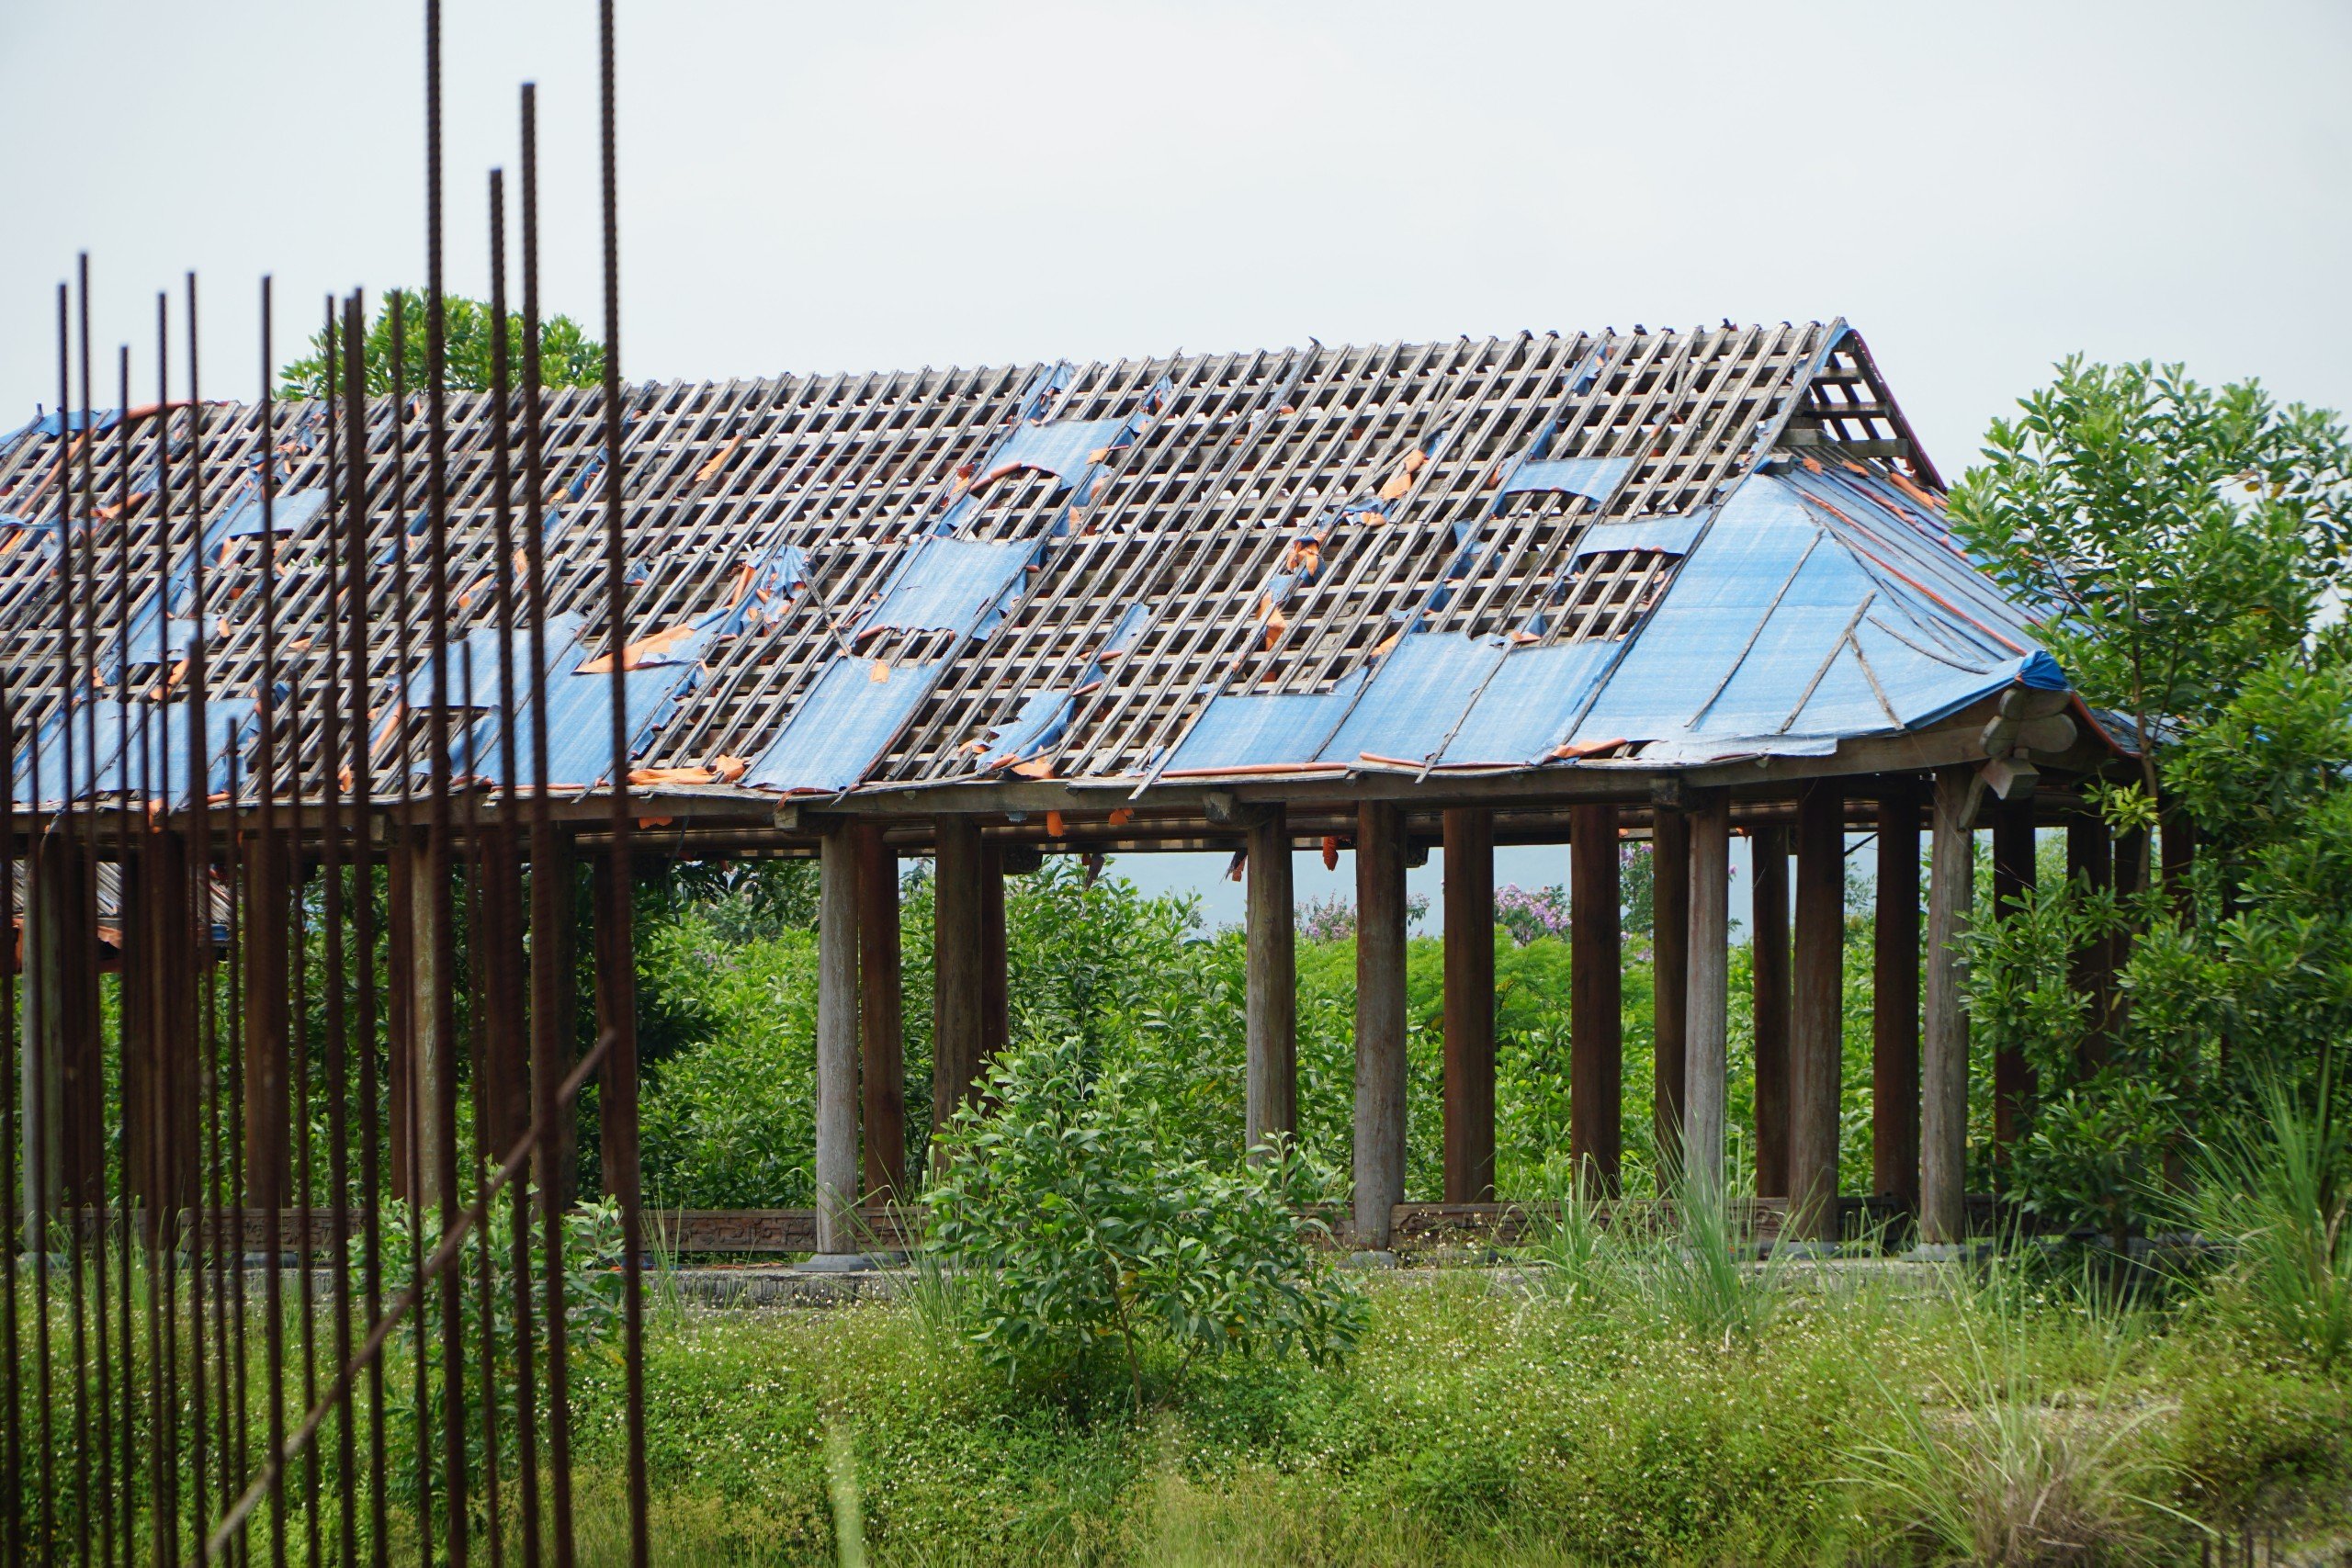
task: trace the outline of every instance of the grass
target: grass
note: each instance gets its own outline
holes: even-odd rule
[[[1689,1236],[1611,1235],[1571,1219],[1538,1250],[1534,1283],[1505,1288],[1473,1271],[1375,1280],[1372,1327],[1354,1359],[1340,1370],[1235,1358],[1194,1369],[1181,1390],[1159,1368],[1147,1418],[1132,1419],[1121,1367],[1048,1399],[989,1372],[936,1315],[954,1298],[820,1313],[662,1311],[652,1326],[647,1370],[657,1561],[676,1563],[1613,1563],[2195,1562],[2207,1523],[2325,1519],[2352,1475],[2352,1404],[2342,1382],[2201,1314],[2118,1297],[2095,1277],[2023,1264],[1985,1274],[1718,1268]],[[623,1562],[615,1375],[592,1370],[583,1394],[582,1562]]]

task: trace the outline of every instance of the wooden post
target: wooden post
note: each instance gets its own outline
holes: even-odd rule
[[[1492,811],[1485,808],[1449,808],[1443,812],[1443,1199],[1450,1203],[1492,1202],[1495,1193],[1496,1031]]]
[[[2034,803],[2029,795],[1999,804],[1993,811],[1993,891],[1996,918],[2013,919],[2019,910],[2025,893],[2036,884]],[[2021,1051],[2012,1044],[1996,1051],[1994,1067],[1994,1138],[1996,1160],[2005,1161],[2022,1130],[2024,1106],[2033,1089],[2030,1069]]]
[[[1652,824],[1653,956],[1653,1137],[1662,1180],[1679,1170],[1686,1093],[1690,882],[1690,823],[1684,812],[1662,806],[1654,808]]]
[[[534,1032],[543,1027],[536,1013],[544,1009],[559,1070],[568,1074],[577,1058],[577,946],[576,849],[572,834],[559,826],[549,834],[545,860],[532,863],[529,964]],[[569,1207],[577,1198],[579,1113],[576,1107],[559,1110],[552,1145],[541,1168],[540,1179],[553,1181],[560,1205]],[[393,1110],[395,1163],[394,1191],[405,1191],[399,1157],[404,1135],[405,1103],[395,1088]],[[394,909],[391,933],[397,953],[404,923],[400,911],[401,856],[394,852]],[[396,1087],[404,1080],[401,1024],[393,1027],[392,1077]],[[405,1015],[401,986],[393,987],[395,1021]],[[403,973],[402,961],[395,958],[395,974]]]
[[[1284,808],[1279,803],[1266,808],[1250,825],[1248,845],[1246,901],[1246,1020],[1245,1147],[1252,1156],[1274,1136],[1295,1137],[1297,1130],[1295,1058],[1295,931],[1291,849]]]
[[[2190,876],[2194,865],[2197,839],[2196,824],[2176,801],[2165,809],[2161,831],[2161,869],[2165,889],[2174,908],[2185,917],[2192,911]]]
[[[63,1204],[64,1070],[70,963],[69,913],[73,906],[67,866],[75,851],[62,832],[37,832],[30,840],[23,903],[20,1089],[22,1201],[26,1247],[45,1246],[49,1216]]]
[[[1964,1237],[1969,1028],[1963,998],[1968,969],[1963,947],[1973,898],[1974,817],[1981,788],[1974,768],[1964,764],[1937,770],[1934,780],[1926,988],[1926,1023],[1921,1112],[1920,1235],[1923,1245],[1939,1247],[1957,1246]]]
[[[1788,853],[1790,830],[1782,825],[1765,824],[1749,829],[1752,866],[1752,936],[1754,1091],[1756,1183],[1759,1197],[1784,1198],[1790,1194],[1789,1107],[1789,1048],[1792,1003]]]
[[[978,825],[967,817],[940,817],[935,823],[935,859],[933,1112],[934,1131],[944,1126],[957,1108],[974,1094],[983,1053],[982,847]]]
[[[273,835],[254,834],[243,846],[245,901],[243,922],[243,1114],[245,1201],[248,1207],[273,1210],[283,1205],[290,1184],[288,1165],[288,942],[289,909],[285,840]]]
[[[905,1164],[905,1095],[899,862],[876,823],[859,826],[856,901],[860,931],[858,954],[860,1066],[863,1120],[863,1179],[865,1201],[898,1201],[908,1197]]]
[[[387,853],[387,1060],[385,1112],[390,1190],[394,1197],[420,1210],[415,1145],[417,1113],[413,1076],[415,1036],[414,937],[417,930],[415,873],[417,857],[412,851],[410,830],[395,827]],[[535,964],[540,943],[535,935]],[[571,1037],[566,1034],[567,1067]]]
[[[1622,968],[1618,808],[1612,805],[1578,805],[1571,808],[1571,1157],[1580,1184],[1595,1195],[1616,1192],[1620,1182],[1622,1142]]]
[[[1789,1068],[1790,1235],[1817,1243],[1835,1243],[1838,1236],[1838,1205],[1843,1041],[1842,1036],[1844,861],[1842,789],[1837,780],[1818,780],[1806,790],[1799,807],[1792,998]]]
[[[1358,893],[1356,1046],[1353,1139],[1354,1229],[1358,1247],[1385,1253],[1389,1246],[1394,1206],[1402,1200],[1407,1114],[1405,842],[1400,811],[1393,803],[1361,804],[1355,849]]]
[[[1919,1028],[1920,804],[1916,787],[1905,778],[1882,782],[1879,807],[1873,967],[1873,1187],[1915,1213],[1919,1201]]]
[[[844,822],[828,829],[820,838],[816,1075],[815,1166],[818,1253],[831,1255],[855,1253],[854,1213],[859,1180],[859,927],[856,829]]]
[[[1685,1081],[1684,1178],[1696,1193],[1720,1196],[1724,1192],[1727,1060],[1729,807],[1727,795],[1716,790],[1702,796],[1690,815]]]
[[[2070,986],[2091,999],[2092,1023],[2077,1049],[2076,1076],[2086,1077],[2108,1060],[2109,1025],[2113,1002],[2112,943],[2103,938],[2089,942],[2076,952],[2070,968]],[[2105,821],[2094,813],[2083,810],[2068,817],[2066,829],[2067,878],[2096,894],[2113,886],[2113,843]]]
[[[980,1072],[1009,1043],[1009,985],[1003,855],[1001,848],[983,840],[981,852],[980,897],[981,900],[981,1051]]]
[[[393,1083],[396,1118],[393,1139],[396,1178],[404,1175],[414,1201],[424,1209],[438,1205],[442,1160],[440,1119],[436,1113],[449,1064],[435,993],[435,972],[443,949],[436,922],[449,908],[447,897],[435,896],[433,852],[424,834],[408,834],[393,845],[391,919],[396,928],[391,944],[395,1021]],[[244,942],[251,953],[257,936],[256,904],[250,905]],[[272,852],[259,844],[247,852],[248,865]],[[260,1003],[257,992],[248,986],[247,1016]],[[248,1100],[254,1094],[253,1064],[247,1063]],[[278,940],[278,963],[283,964],[283,939]]]

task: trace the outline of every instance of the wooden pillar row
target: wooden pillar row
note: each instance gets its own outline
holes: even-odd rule
[[[1353,1134],[1354,1229],[1357,1246],[1374,1252],[1388,1249],[1395,1205],[1402,1200],[1406,1133],[1406,849],[1401,813],[1392,802],[1361,804],[1355,849],[1358,894],[1356,1050]]]
[[[1662,805],[1654,808],[1652,836],[1653,909],[1653,1118],[1655,1144],[1662,1179],[1668,1179],[1681,1168],[1681,1138],[1687,1101],[1686,1075],[1690,929],[1690,821],[1684,812]]]
[[[861,940],[858,904],[857,830],[853,824],[841,823],[821,833],[820,853],[819,972],[816,1038],[815,1198],[818,1253],[837,1256],[856,1252],[854,1216],[860,1173],[858,1127],[860,1113],[859,950]]]
[[[982,847],[978,825],[967,817],[941,817],[935,824],[934,962],[933,1111],[934,1132],[975,1092],[984,1046]]]
[[[1719,790],[1704,795],[1690,815],[1685,1078],[1684,1173],[1686,1182],[1700,1194],[1721,1195],[1724,1190],[1724,1142],[1727,1100],[1729,804],[1727,795]]]
[[[1619,810],[1614,805],[1578,805],[1571,808],[1571,1156],[1580,1185],[1594,1194],[1614,1193],[1621,1179],[1623,1071],[1621,893],[1619,858]]]
[[[1838,1236],[1839,1140],[1843,1050],[1842,1027],[1844,892],[1843,797],[1839,781],[1825,779],[1813,783],[1800,801],[1788,1082],[1791,1235],[1815,1243],[1834,1244]]]
[[[1906,778],[1882,783],[1879,805],[1873,965],[1873,1190],[1916,1212],[1919,1201],[1920,984],[1920,800],[1916,786]]]
[[[1492,1202],[1495,1192],[1496,1033],[1493,814],[1487,808],[1450,808],[1443,812],[1443,1199],[1450,1203]]]
[[[1789,829],[1780,824],[1762,824],[1748,829],[1752,868],[1751,926],[1754,1151],[1757,1195],[1783,1199],[1790,1194],[1789,1112],[1789,1050],[1792,1004],[1789,891]]]
[[[863,1126],[863,1178],[865,1201],[901,1201],[910,1196],[905,1166],[905,1093],[899,862],[876,823],[859,827],[856,900],[860,934],[858,950],[860,1067]]]
[[[1284,808],[1277,803],[1266,808],[1250,826],[1247,862],[1245,945],[1246,985],[1245,1149],[1253,1155],[1275,1137],[1295,1138],[1297,1132],[1295,1047],[1296,998],[1295,909],[1291,849]]]
[[[1926,1021],[1921,1093],[1919,1234],[1924,1246],[1954,1247],[1964,1238],[1969,1027],[1964,1003],[1967,966],[1964,946],[1973,898],[1974,818],[1981,787],[1974,768],[1963,764],[1938,770],[1934,777],[1926,980]]]

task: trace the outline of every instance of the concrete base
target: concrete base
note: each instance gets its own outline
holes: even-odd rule
[[[1913,1261],[1933,1263],[1946,1263],[1973,1261],[1985,1255],[1989,1249],[1988,1244],[1979,1243],[1949,1243],[1932,1244],[1924,1242],[1916,1245],[1906,1256]]]
[[[1801,1238],[1777,1240],[1771,1245],[1770,1253],[1772,1258],[1790,1261],[1805,1261],[1829,1259],[1840,1256],[1839,1244]]]
[[[874,1260],[862,1253],[825,1254],[813,1254],[794,1266],[801,1272],[835,1274],[867,1272],[877,1267]]]
[[[1344,1266],[1351,1269],[1390,1269],[1397,1267],[1396,1255],[1391,1250],[1360,1250],[1351,1252],[1346,1258]]]

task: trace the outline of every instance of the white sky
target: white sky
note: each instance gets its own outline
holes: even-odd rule
[[[2338,4],[1852,6],[1467,4],[773,5],[620,0],[625,373],[634,379],[1090,357],[1296,344],[1844,315],[1860,328],[1946,475],[1964,468],[1986,423],[2064,354],[2184,360],[2207,379],[2258,375],[2284,398],[2352,406],[2352,8]],[[421,3],[8,4],[0,5],[0,429],[55,399],[54,283],[91,251],[101,364],[130,338],[137,398],[151,395],[154,291],[202,275],[208,393],[249,396],[256,379],[255,277],[276,274],[281,355],[311,329],[325,291],[423,280]],[[448,287],[483,293],[483,170],[514,161],[514,84],[541,82],[545,298],[599,331],[593,3],[480,0],[449,7],[446,49]],[[1504,878],[1558,880],[1566,856],[1504,853]],[[1203,877],[1216,915],[1238,912],[1238,889]],[[1198,877],[1201,865],[1164,860],[1151,881]]]

